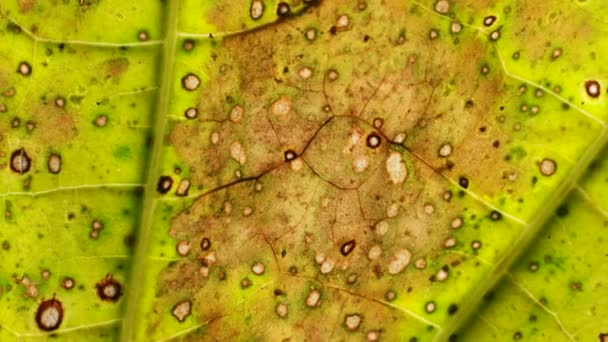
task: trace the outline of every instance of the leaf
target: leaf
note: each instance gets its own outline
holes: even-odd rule
[[[467,340],[541,336],[598,338],[605,324],[594,288],[602,279],[589,270],[601,266],[601,237],[603,166],[588,168],[606,142],[605,66],[600,62],[608,50],[600,2],[458,1],[298,1],[288,2],[250,0],[202,2],[190,0],[127,4],[114,0],[69,2],[18,0],[1,5],[0,119],[5,217],[0,226],[3,260],[0,272],[0,340],[31,339],[50,335],[69,340],[310,340],[445,340],[456,334]],[[593,324],[575,332],[586,313],[596,314]],[[581,255],[576,247],[594,242],[600,247]],[[573,224],[584,220],[587,234],[577,235]],[[526,270],[531,260],[539,260],[539,269],[533,274]],[[574,260],[592,265],[579,272]],[[531,311],[539,321],[524,321]],[[555,312],[568,307],[564,320]],[[552,218],[565,209],[568,217]]]

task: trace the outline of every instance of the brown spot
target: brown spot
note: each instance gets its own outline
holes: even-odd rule
[[[32,69],[31,65],[29,63],[25,62],[21,62],[17,70],[18,73],[24,76],[28,76],[31,75]]]
[[[375,132],[368,135],[366,141],[367,146],[374,149],[380,146],[382,140],[380,136],[376,133]]]
[[[539,167],[541,174],[548,177],[553,175],[556,171],[557,169],[557,165],[555,161],[551,159],[543,159],[539,165]]]
[[[114,302],[118,301],[122,294],[122,285],[117,281],[113,278],[111,274],[107,274],[106,277],[96,284],[97,293],[100,299],[104,301]]]
[[[350,314],[345,316],[345,318],[344,323],[346,328],[351,331],[356,331],[359,327],[362,321],[362,317],[358,314]]]
[[[48,171],[53,174],[58,174],[61,170],[62,159],[60,155],[56,154],[51,154],[48,159],[47,165],[48,167]]]
[[[172,310],[172,314],[179,322],[183,322],[191,313],[191,309],[192,303],[190,300],[184,300],[174,305]]]
[[[69,277],[67,277],[63,279],[61,285],[64,289],[69,290],[70,290],[75,286],[75,282],[73,278]]]
[[[197,89],[200,85],[201,81],[200,81],[199,77],[192,73],[189,73],[181,79],[182,86],[185,90],[189,91],[193,91]]]
[[[484,25],[488,27],[492,25],[496,20],[497,19],[496,16],[491,15],[484,18],[483,23]]]
[[[184,40],[183,44],[182,46],[185,51],[191,51],[195,46],[195,42],[193,40],[187,39],[189,40]]]
[[[173,184],[173,179],[169,176],[161,176],[157,184],[157,191],[162,194],[166,194],[171,188]]]
[[[23,148],[20,148],[12,153],[11,156],[10,166],[13,171],[20,174],[23,174],[29,171],[31,164],[31,159]]]
[[[600,85],[597,81],[593,80],[591,80],[585,82],[585,86],[587,94],[591,97],[595,98],[599,97],[600,93]]]
[[[37,324],[40,329],[46,331],[52,331],[58,329],[62,322],[63,318],[63,310],[62,303],[58,300],[54,298],[47,300],[43,301],[38,307],[35,318]]]
[[[350,240],[341,245],[340,251],[343,256],[347,256],[348,255],[353,251],[356,246],[356,241],[354,240]]]
[[[280,17],[284,17],[290,14],[291,10],[290,6],[286,2],[282,2],[278,4],[277,11],[277,15]]]

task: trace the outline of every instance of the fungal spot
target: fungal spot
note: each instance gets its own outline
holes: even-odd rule
[[[339,74],[336,70],[332,69],[329,69],[327,73],[327,77],[330,82],[332,82],[338,79],[339,75]]]
[[[179,241],[176,245],[176,250],[179,255],[183,257],[187,256],[190,252],[191,250],[191,246],[190,242],[186,240],[181,240],[183,241]]]
[[[38,307],[35,318],[37,324],[39,328],[44,331],[52,331],[58,329],[62,322],[64,313],[62,303],[58,300],[54,298],[47,300],[43,301]]]
[[[195,46],[195,42],[193,40],[187,39],[189,40],[184,40],[183,44],[182,46],[185,51],[191,51]]]
[[[211,246],[211,241],[207,238],[206,237],[202,239],[200,245],[201,250],[205,251],[209,249]]]
[[[380,333],[379,331],[369,331],[366,336],[367,341],[374,342],[374,341],[378,341],[380,336],[379,337]]]
[[[94,123],[97,127],[104,127],[106,126],[108,121],[108,117],[105,115],[98,115],[95,120]]]
[[[445,281],[448,277],[449,276],[449,272],[447,267],[444,267],[438,271],[435,277],[436,280],[440,282],[441,282]]]
[[[491,32],[490,37],[491,40],[493,41],[497,41],[500,37],[500,31],[498,30]]]
[[[394,291],[390,290],[386,292],[385,297],[388,301],[394,301],[396,299],[397,295]]]
[[[344,323],[345,327],[350,331],[356,331],[359,327],[362,321],[361,315],[357,314],[350,314],[345,316]]]
[[[458,306],[456,304],[452,304],[450,305],[449,305],[448,309],[448,313],[451,315],[455,314],[458,310]]]
[[[538,270],[539,266],[537,262],[531,262],[528,267],[531,272],[536,272]]]
[[[288,313],[288,308],[287,304],[281,303],[280,303],[275,307],[275,311],[278,317],[283,318],[287,317]]]
[[[451,248],[455,246],[456,245],[456,241],[455,238],[449,238],[444,241],[444,247],[447,248]]]
[[[73,278],[69,277],[67,277],[63,279],[61,284],[62,288],[67,289],[65,290],[70,290],[75,286],[75,282]]]
[[[435,29],[431,29],[429,32],[429,37],[432,41],[433,40],[439,37],[439,31]]]
[[[241,282],[241,288],[245,289],[251,286],[252,284],[251,280],[248,278],[244,278]]]
[[[212,132],[210,136],[210,141],[213,145],[217,145],[219,143],[220,137],[219,133],[217,132]]]
[[[144,31],[140,31],[137,36],[138,40],[141,41],[147,41],[149,39],[149,35],[148,32]]]
[[[316,39],[317,32],[315,29],[311,28],[309,29],[307,29],[305,33],[305,36],[307,40],[312,41]]]
[[[306,80],[312,77],[313,73],[313,70],[309,67],[302,67],[298,72],[299,77],[303,80]]]
[[[459,184],[462,188],[467,189],[469,185],[469,181],[467,177],[461,176],[459,179]]]
[[[397,252],[389,264],[388,269],[388,274],[395,275],[401,273],[409,264],[411,260],[412,255],[410,251],[406,249],[402,249]]]
[[[289,162],[297,158],[297,154],[292,150],[288,150],[284,152],[284,157],[285,161]]]
[[[425,306],[425,311],[428,313],[433,313],[436,309],[436,304],[432,301],[428,302],[427,302]]]
[[[104,301],[115,302],[122,296],[122,285],[117,281],[113,278],[111,274],[107,274],[106,277],[96,284],[97,293],[99,298]]]
[[[183,322],[191,313],[191,306],[192,304],[190,300],[184,300],[175,304],[172,310],[172,314],[179,322]]]
[[[257,275],[261,275],[264,274],[265,270],[265,266],[263,263],[259,262],[255,262],[252,266],[251,269],[253,273]]]
[[[339,30],[344,30],[349,27],[350,21],[350,20],[348,16],[344,15],[340,15],[337,20],[336,22],[336,26],[335,27]]]
[[[374,225],[374,229],[377,234],[381,236],[385,234],[388,231],[389,225],[386,221],[380,221]]]
[[[48,171],[53,174],[57,174],[61,171],[62,159],[60,155],[56,154],[51,154],[48,159],[47,165],[48,167]]]
[[[458,22],[452,22],[450,26],[450,29],[452,33],[457,33],[461,32],[463,27],[461,26],[463,25]]]
[[[287,115],[291,110],[291,101],[287,96],[283,96],[280,98],[271,105],[271,110],[273,114],[279,116],[283,117]]]
[[[49,270],[43,270],[41,273],[41,277],[46,280],[48,280],[50,278],[51,274]]]
[[[430,203],[425,203],[424,208],[425,213],[429,215],[435,212],[435,207]]]
[[[450,5],[448,0],[440,0],[435,3],[435,8],[434,6],[435,11],[441,14],[445,14],[448,13]]]
[[[477,250],[481,248],[481,242],[476,240],[471,243],[471,247],[475,250]]]
[[[353,251],[356,246],[356,241],[354,240],[350,240],[341,245],[340,251],[343,256],[347,256],[348,255]]]
[[[193,107],[189,107],[184,113],[185,117],[189,119],[193,119],[197,118],[198,114],[198,109]]]
[[[259,0],[254,0],[251,2],[250,11],[250,15],[253,20],[257,20],[261,18],[263,14],[265,7],[263,1]]]
[[[289,4],[285,3],[286,2],[282,2],[278,4],[277,11],[277,15],[280,17],[284,17],[290,14],[291,10]]]
[[[322,264],[320,270],[322,274],[328,274],[332,271],[335,266],[335,262],[332,260],[325,260]]]
[[[368,159],[364,156],[357,156],[353,162],[353,170],[357,173],[361,173],[367,170],[369,166],[369,164]]]
[[[377,129],[383,128],[382,127],[384,123],[384,120],[381,118],[375,118],[373,121],[373,127]]]
[[[557,48],[552,51],[552,59],[554,60],[558,58],[562,55],[563,50],[561,48]]]
[[[22,147],[11,154],[10,164],[11,170],[17,173],[23,174],[29,171],[31,164],[31,159]]]
[[[518,332],[515,332],[513,336],[513,340],[518,340],[522,339],[523,335],[521,332],[517,331]]]
[[[22,75],[24,76],[28,76],[31,75],[32,69],[31,65],[29,63],[25,62],[21,62],[18,67],[17,72]]]
[[[585,82],[585,86],[586,90],[587,93],[590,97],[595,98],[599,97],[600,93],[600,85],[597,81],[593,80],[591,80]]]
[[[400,184],[404,182],[407,176],[407,169],[404,162],[403,162],[401,154],[397,152],[391,152],[389,156],[386,161],[386,169],[389,175],[390,179],[393,184]],[[369,142],[369,136],[368,138],[368,144]]]
[[[199,77],[192,73],[189,73],[181,79],[182,86],[185,90],[189,91],[193,91],[197,89],[200,85],[201,81],[200,81]]]
[[[502,214],[499,212],[495,210],[492,210],[490,214],[490,219],[493,221],[497,221],[501,219],[502,218]]]
[[[181,197],[189,195],[188,194],[188,192],[191,184],[190,180],[186,179],[182,179],[178,185],[177,189],[176,190],[176,195]]]
[[[321,294],[318,290],[314,289],[312,289],[307,296],[305,300],[305,303],[307,307],[317,307],[320,303],[321,298]]]
[[[415,263],[416,268],[420,269],[424,269],[426,266],[426,260],[422,258],[420,258],[416,260]]]
[[[445,143],[439,148],[438,153],[439,156],[445,158],[449,157],[452,154],[453,148],[450,143]]]
[[[64,108],[65,106],[65,99],[62,97],[57,97],[54,102],[56,106],[60,108]]]
[[[495,18],[497,17],[492,15],[484,18],[483,23],[486,27],[493,25],[497,18]]]
[[[484,65],[483,67],[482,65],[481,72],[483,75],[487,75],[489,72],[489,67],[486,65]]]
[[[380,146],[381,142],[381,137],[375,132],[368,135],[366,140],[367,146],[373,149],[374,149]]]
[[[555,161],[551,159],[545,159],[547,158],[543,159],[539,165],[539,167],[541,174],[548,177],[553,175],[556,171],[557,169],[557,165]]]
[[[165,194],[170,191],[171,188],[173,184],[173,179],[169,176],[161,176],[157,184],[157,191],[162,194]]]

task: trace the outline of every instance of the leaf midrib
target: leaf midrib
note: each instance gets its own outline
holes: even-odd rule
[[[160,175],[162,159],[163,138],[167,123],[167,116],[172,88],[172,80],[178,35],[177,28],[179,0],[169,0],[166,9],[165,29],[160,66],[160,87],[158,95],[156,110],[153,119],[154,126],[152,151],[148,160],[148,171],[144,191],[144,198],[137,231],[137,241],[134,258],[132,258],[129,293],[127,298],[125,315],[123,321],[120,337],[121,342],[135,341],[137,314],[141,300],[144,281],[140,281],[146,279],[146,265],[150,235],[153,219],[154,209],[156,202],[156,181]]]

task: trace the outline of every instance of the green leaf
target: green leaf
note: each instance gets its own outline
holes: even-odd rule
[[[600,153],[608,137],[606,103],[608,36],[600,0],[535,2],[529,1],[294,1],[251,0],[223,1],[169,0],[162,2],[13,0],[0,4],[0,167],[4,217],[0,222],[0,340],[34,339],[151,341],[180,340],[426,340],[599,339],[608,323],[601,296],[606,222],[606,166]]]

